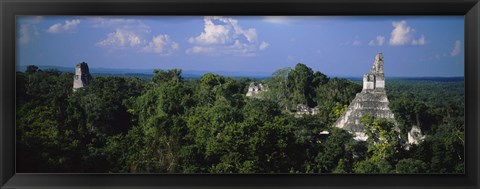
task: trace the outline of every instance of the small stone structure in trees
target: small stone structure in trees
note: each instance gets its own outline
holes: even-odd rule
[[[246,94],[247,97],[260,98],[261,98],[261,93],[268,90],[266,86],[261,83],[260,82],[257,86],[254,82],[251,82],[249,85],[248,90]]]
[[[306,105],[302,104],[298,104],[296,108],[295,117],[302,117],[304,115],[314,115],[318,114],[319,110],[317,107],[313,108],[311,108]]]
[[[413,145],[414,144],[416,145],[420,143],[425,139],[425,135],[422,134],[421,128],[415,125],[414,125],[408,133],[408,143]]]

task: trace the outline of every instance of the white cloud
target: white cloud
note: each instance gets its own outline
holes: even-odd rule
[[[80,20],[78,19],[75,19],[71,20],[66,20],[64,24],[62,25],[61,23],[57,23],[49,27],[47,30],[48,33],[60,33],[68,31],[75,29],[78,24],[80,24]]]
[[[98,46],[107,47],[119,48],[128,47],[126,46],[134,47],[139,45],[143,42],[140,36],[132,32],[121,29],[117,29],[116,31],[108,34],[106,39],[103,40],[97,43]]]
[[[69,21],[70,20],[65,21],[65,24],[63,25],[63,29],[68,30],[75,28],[80,22],[80,20],[78,19],[73,20]]]
[[[240,31],[247,39],[248,41],[252,43],[257,41],[257,36],[256,29],[252,28],[247,29],[249,30],[244,31]]]
[[[385,41],[385,37],[381,36],[377,36],[375,39],[370,41],[369,44],[371,46],[381,46],[383,45]]]
[[[451,52],[451,56],[456,56],[460,55],[461,48],[461,44],[460,40],[456,40],[454,46],[454,47]]]
[[[359,46],[363,43],[359,40],[359,36],[356,36],[355,40],[352,42],[352,45],[355,46]]]
[[[426,44],[426,40],[425,36],[422,35],[419,39],[415,39],[415,29],[408,26],[406,20],[401,20],[403,21],[396,22],[392,22],[392,25],[394,28],[391,33],[391,36],[388,44],[396,46],[411,44],[412,45],[424,45]]]
[[[47,31],[47,32],[52,33],[60,33],[62,29],[62,25],[60,23],[56,23],[58,24],[55,24],[49,27]]]
[[[190,38],[188,42],[197,44],[204,45],[225,44],[230,43],[236,39],[243,37],[249,42],[256,42],[257,36],[256,29],[252,28],[245,30],[239,25],[237,20],[231,18],[219,17],[220,16],[208,17],[208,16],[204,18],[204,31],[199,36]],[[220,23],[215,25],[214,21]]]
[[[30,42],[36,36],[40,35],[39,30],[38,30],[36,25],[42,22],[44,17],[40,16],[23,16],[18,19],[18,27],[19,25],[17,36],[18,42],[21,44],[26,44]]]
[[[349,40],[339,43],[340,46],[358,46],[362,45],[362,41],[360,40],[358,34],[353,41],[351,40]]]
[[[255,56],[257,51],[267,48],[270,44],[263,42],[259,45],[257,32],[255,28],[243,29],[238,23],[236,19],[218,16],[206,16],[204,19],[204,31],[199,35],[188,39],[189,44],[190,43],[195,45],[191,48],[186,50],[187,53],[194,54],[203,53],[213,55],[226,54],[230,54],[244,56]]]
[[[88,22],[95,28],[105,28],[114,29],[114,32],[107,34],[106,38],[96,43],[97,46],[108,48],[110,51],[117,50],[123,50],[125,49],[134,50],[138,52],[151,53],[155,53],[161,55],[168,55],[173,54],[174,51],[180,48],[178,43],[172,41],[169,35],[165,34],[151,35],[152,31],[150,27],[142,22],[141,20],[128,18],[108,16],[106,17],[92,17],[88,18]]]
[[[423,35],[417,40],[413,39],[411,43],[413,45],[424,45],[426,44],[426,40],[424,36]]]
[[[394,28],[392,32],[391,33],[391,37],[389,43],[392,45],[403,45],[408,43],[412,30],[407,24],[405,20],[403,20],[399,22],[393,22],[392,25]]]
[[[145,52],[149,52],[156,53],[162,55],[168,55],[172,54],[175,50],[179,49],[179,44],[171,40],[169,36],[165,34],[162,34],[155,36],[149,44],[143,49]]]
[[[264,42],[262,42],[259,47],[260,50],[262,50],[266,49],[269,45],[268,43]]]
[[[20,26],[19,33],[19,43],[24,44],[28,43],[31,39],[29,28],[30,26],[31,25],[23,24]]]
[[[194,43],[202,45],[222,44],[226,44],[227,42],[231,41],[231,38],[233,38],[233,34],[231,37],[232,24],[226,25],[218,25],[214,24],[212,20],[218,20],[220,19],[215,19],[211,17],[205,17],[204,20],[205,24],[204,25],[204,32],[202,32],[199,36],[195,37],[191,37],[189,40],[190,43]]]
[[[216,50],[214,48],[210,47],[204,47],[197,46],[190,48],[186,50],[186,53],[195,53],[193,54],[202,53],[212,53]]]

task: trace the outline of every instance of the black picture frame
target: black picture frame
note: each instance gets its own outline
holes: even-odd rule
[[[464,188],[479,188],[480,153],[479,146],[479,89],[480,71],[479,67],[480,41],[480,4],[478,0],[315,0],[157,0],[105,0],[101,1],[87,0],[70,0],[66,1],[52,0],[0,0],[0,32],[1,40],[0,89],[0,184],[1,188],[149,188]],[[465,174],[414,174],[402,175],[348,174],[344,175],[320,174],[238,174],[231,175],[217,174],[15,174],[15,19],[16,15],[465,15],[465,81],[466,165]]]

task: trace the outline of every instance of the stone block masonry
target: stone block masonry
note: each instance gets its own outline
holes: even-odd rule
[[[369,73],[364,74],[363,79],[363,88],[361,92],[356,94],[356,96],[347,109],[337,120],[333,126],[344,129],[355,135],[355,139],[365,141],[367,138],[364,125],[360,121],[362,116],[369,114],[377,118],[384,118],[392,121],[396,123],[394,116],[389,107],[389,103],[385,89],[384,62],[382,53],[378,53],[375,58],[373,65]]]

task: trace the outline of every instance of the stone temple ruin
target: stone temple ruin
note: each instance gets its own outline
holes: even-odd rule
[[[425,138],[426,136],[422,134],[421,128],[415,125],[414,125],[408,133],[408,143],[412,145],[413,144],[418,144],[422,142]]]
[[[319,107],[311,108],[306,105],[302,104],[298,104],[296,108],[295,117],[302,117],[304,115],[315,115],[319,113]]]
[[[338,119],[334,124],[335,127],[344,129],[355,135],[355,139],[364,141],[368,138],[365,133],[364,125],[359,121],[363,115],[369,114],[377,118],[385,118],[396,123],[394,117],[394,115],[389,108],[389,103],[385,89],[384,63],[382,53],[377,53],[374,63],[369,73],[364,74],[363,79],[363,88],[361,92],[356,94],[356,96],[347,109]]]
[[[83,62],[78,64],[77,64],[75,68],[75,74],[73,84],[73,90],[75,91],[80,88],[81,88],[89,84],[92,79],[92,77],[89,71],[89,68],[87,63]]]
[[[246,94],[247,97],[260,98],[261,98],[261,96],[260,94],[267,90],[267,86],[266,86],[261,83],[260,82],[257,86],[254,82],[251,82],[248,88],[248,92]]]

